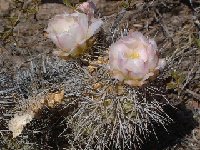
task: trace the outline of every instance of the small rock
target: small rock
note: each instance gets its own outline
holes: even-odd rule
[[[0,14],[1,14],[9,9],[10,4],[10,0],[0,0]]]
[[[66,6],[62,4],[52,3],[46,3],[48,4],[43,4],[39,6],[39,8],[38,12],[36,16],[38,20],[43,20],[50,19],[54,16],[58,14],[61,14],[66,12],[67,13],[71,13],[73,12],[72,8]]]

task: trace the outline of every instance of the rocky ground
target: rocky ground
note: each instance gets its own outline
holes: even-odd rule
[[[157,138],[152,136],[144,142],[142,149],[147,150],[171,149],[176,150],[200,150],[200,54],[200,2],[197,0],[138,0],[120,0],[93,0],[97,5],[97,13],[105,22],[103,26],[104,35],[102,41],[107,40],[106,37],[114,37],[122,31],[131,30],[139,31],[148,36],[156,40],[162,56],[167,58],[170,62],[168,66],[168,81],[167,86],[169,103],[177,108],[166,108],[166,112],[171,115],[174,122],[167,127],[168,132],[158,127],[156,128]],[[10,131],[8,131],[8,121],[12,116],[15,111],[15,106],[23,99],[27,99],[34,94],[34,90],[25,90],[30,87],[24,85],[25,89],[20,88],[21,95],[16,94],[20,90],[16,88],[21,80],[19,72],[21,72],[31,68],[31,62],[39,58],[43,61],[43,56],[47,56],[51,58],[53,49],[56,49],[55,45],[45,36],[45,30],[48,24],[48,20],[56,14],[67,12],[72,12],[71,8],[61,0],[29,0],[25,1],[21,0],[0,0],[0,95],[0,149],[67,149],[69,143],[67,143],[65,137],[59,136],[64,130],[68,128],[65,122],[65,116],[60,115],[62,112],[59,105],[54,108],[44,108],[39,112],[37,117],[31,123],[27,125],[23,132],[23,136],[13,139]],[[80,0],[68,1],[72,7],[78,4]],[[68,133],[72,132],[69,129]],[[48,84],[49,87],[53,86]]]

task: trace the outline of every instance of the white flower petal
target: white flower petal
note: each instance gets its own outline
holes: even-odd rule
[[[90,21],[92,22],[89,27],[87,35],[88,38],[94,35],[94,34],[98,32],[98,30],[103,23],[104,22],[100,19],[96,19],[94,18]]]
[[[83,30],[84,34],[87,34],[88,26],[88,20],[89,22],[87,15],[80,13],[79,12],[78,20],[79,18],[78,23],[79,23],[82,30]]]
[[[126,61],[128,62],[124,65],[124,69],[125,68],[130,71],[131,75],[135,78],[142,78],[147,72],[148,71],[146,67],[145,66],[145,62],[144,64],[143,60],[139,59],[134,59],[136,60],[132,60]]]
[[[55,41],[55,44],[61,49],[65,51],[69,51],[75,47],[77,43],[76,42],[75,40],[77,39],[71,37],[71,34],[67,33],[69,32],[65,32],[61,34],[59,34],[56,36],[51,37],[51,38],[54,42],[54,39],[58,41]]]
[[[127,45],[121,44],[113,44],[110,48],[109,57],[110,63],[110,67],[114,69],[119,69],[119,65],[120,67],[124,62],[126,58],[125,57],[125,52],[129,49],[125,46]]]

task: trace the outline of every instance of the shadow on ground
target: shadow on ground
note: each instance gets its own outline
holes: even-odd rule
[[[198,122],[194,120],[192,111],[187,109],[184,104],[180,104],[176,106],[178,108],[176,109],[167,106],[166,111],[169,115],[174,121],[173,123],[167,126],[167,132],[163,127],[159,126],[155,127],[156,130],[155,131],[157,134],[157,139],[152,135],[149,141],[146,142],[142,149],[143,150],[161,150],[172,147],[180,143],[182,139],[182,138],[191,133],[191,132],[198,124]]]
[[[155,131],[157,134],[157,139],[153,133],[150,137],[148,141],[146,140],[143,145],[142,150],[162,150],[167,148],[169,149],[175,145],[181,143],[182,138],[191,133],[191,132],[198,124],[193,118],[193,113],[184,106],[184,104],[179,104],[176,109],[169,107],[166,108],[166,111],[169,115],[174,121],[173,123],[167,126],[167,131],[161,126],[159,126],[155,124]],[[32,132],[34,130],[40,130],[40,132],[32,134],[31,135],[29,131],[29,139],[31,139],[31,142],[36,143],[46,149],[55,149],[53,150],[65,148],[69,146],[68,138],[69,138],[72,132],[67,126],[65,120],[66,119],[62,116],[63,112],[61,112],[57,109],[47,110],[47,109],[43,111],[42,110],[42,115],[39,115],[43,118],[36,119],[31,123],[32,124],[25,129],[27,129]],[[40,149],[42,147],[37,147]]]

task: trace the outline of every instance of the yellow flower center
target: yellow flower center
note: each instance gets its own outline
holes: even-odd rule
[[[136,59],[140,58],[140,54],[138,52],[134,52],[130,54],[129,53],[128,58],[132,59]]]

